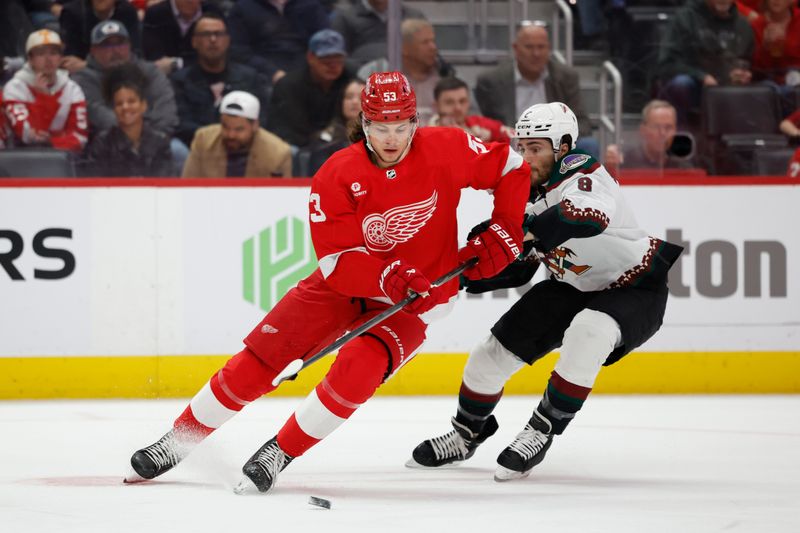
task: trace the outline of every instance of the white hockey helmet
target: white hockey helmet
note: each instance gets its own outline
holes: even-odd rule
[[[515,137],[519,139],[544,138],[550,139],[556,153],[559,149],[564,135],[570,135],[571,139],[570,150],[575,148],[579,132],[576,116],[568,106],[560,102],[551,102],[553,103],[537,104],[530,107],[523,112],[516,123],[515,130]]]

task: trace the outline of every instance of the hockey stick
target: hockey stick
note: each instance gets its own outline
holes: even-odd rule
[[[322,349],[306,360],[296,359],[290,362],[272,381],[272,386],[277,386],[281,383],[328,354],[336,350],[351,340],[367,331],[377,324],[387,319],[420,296],[415,293],[411,294],[353,330]],[[473,257],[449,272],[434,281],[432,287],[440,286],[459,275],[465,270],[477,264],[477,258]]]

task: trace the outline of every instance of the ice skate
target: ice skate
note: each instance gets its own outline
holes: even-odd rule
[[[130,461],[132,469],[124,479],[124,483],[133,483],[153,479],[163,474],[171,469],[184,459],[202,439],[193,438],[185,432],[178,432],[173,428],[155,443],[137,451],[133,454]]]
[[[496,432],[498,425],[495,418],[492,414],[486,421],[483,428],[479,434],[474,433],[467,427],[457,422],[454,417],[451,421],[455,429],[444,435],[427,440],[418,445],[412,452],[412,458],[407,461],[406,466],[412,468],[434,468],[459,464],[472,456],[479,445]]]
[[[497,459],[498,465],[493,479],[500,482],[523,478],[528,476],[532,468],[540,463],[543,459],[552,442],[552,427],[549,421],[535,410],[524,430],[518,434],[513,442],[501,452]]]
[[[257,490],[262,493],[268,492],[275,485],[278,474],[294,459],[282,450],[276,441],[277,437],[273,437],[258,450],[242,467],[242,471],[245,476],[234,489],[235,494],[243,494]]]

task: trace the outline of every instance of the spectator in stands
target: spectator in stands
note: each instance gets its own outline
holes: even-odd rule
[[[784,119],[782,121],[779,126],[781,132],[788,136],[791,140],[800,141],[800,107]]]
[[[291,71],[277,82],[273,91],[267,116],[267,128],[294,147],[305,147],[310,143],[312,135],[329,124],[335,113],[350,78],[344,69],[345,47],[343,36],[334,30],[326,29],[315,33],[309,41],[305,66]]]
[[[14,75],[16,71],[20,69],[25,62],[25,43],[28,36],[34,30],[23,4],[23,0],[11,0],[7,1],[0,1],[0,86]]]
[[[575,44],[577,48],[604,51],[608,50],[607,29],[605,17],[606,4],[605,0],[582,0],[574,3],[577,11],[580,24],[580,35],[576,37]],[[612,7],[616,7],[612,4],[625,4],[625,0],[611,0]]]
[[[800,9],[795,0],[765,0],[763,14],[751,22],[754,34],[755,48],[753,59],[753,76],[755,81],[763,81],[775,86],[783,100],[784,114],[788,114],[794,108],[794,91],[796,86],[800,86]]]
[[[57,32],[59,27],[58,19],[63,6],[53,0],[22,0],[22,4],[26,7],[29,17],[34,29],[50,29]]]
[[[65,43],[65,55],[62,66],[72,74],[83,68],[92,45],[92,30],[102,21],[114,20],[120,23],[125,27],[131,47],[138,54],[141,50],[140,43],[139,20],[136,10],[128,0],[72,0],[64,4],[60,17],[61,34]]]
[[[3,99],[3,95],[0,89],[0,149],[5,149],[6,145],[8,134],[6,119],[4,110]]]
[[[504,62],[478,76],[475,92],[477,102],[483,115],[500,121],[506,125],[513,125],[520,114],[531,105],[550,102],[563,102],[575,113],[579,126],[579,138],[577,147],[596,156],[599,149],[597,141],[591,137],[591,124],[581,102],[579,74],[576,70],[553,59],[551,55],[549,36],[546,23],[539,21],[523,21],[519,26],[512,47],[514,60]]]
[[[789,163],[787,171],[787,176],[793,178],[800,178],[800,148],[798,148],[793,155]]]
[[[165,134],[147,125],[143,117],[148,105],[144,96],[145,76],[135,63],[127,63],[107,71],[103,81],[103,93],[106,100],[113,109],[117,120],[116,125],[94,137],[88,148],[87,163],[89,175],[112,177],[130,177],[170,176],[175,174],[170,151],[170,140]]]
[[[168,0],[149,6],[145,12],[142,33],[142,46],[144,59],[152,61],[167,75],[193,62],[196,56],[192,40],[192,31],[195,25],[204,13],[212,12],[221,16],[222,12],[216,5],[207,1],[195,0]]]
[[[349,139],[350,127],[359,120],[361,108],[361,93],[365,85],[364,81],[354,77],[346,86],[340,103],[337,107],[333,118],[327,127],[313,136],[309,148],[310,155],[308,168],[306,173],[311,177],[333,153],[352,144]]]
[[[86,103],[82,89],[69,78],[67,71],[58,68],[62,58],[63,44],[58,34],[50,30],[39,30],[32,33],[26,41],[27,62],[3,88],[3,98],[6,116],[12,129],[15,143],[21,146],[50,146],[57,149],[81,152],[87,140]]]
[[[225,20],[215,13],[206,12],[196,23],[192,38],[192,45],[198,54],[196,62],[174,73],[171,78],[174,87],[179,119],[176,136],[189,147],[196,130],[200,127],[219,122],[219,106],[223,95],[233,90],[239,90],[251,93],[259,99],[262,112],[261,124],[266,125],[266,111],[269,101],[268,91],[269,81],[252,67],[228,61],[227,54],[230,43],[230,37],[227,31]]]
[[[348,55],[347,62],[347,68],[354,72],[365,63],[372,60],[387,57],[387,20],[388,0],[360,0],[348,6],[337,8],[332,21],[331,28],[342,34],[345,40]],[[401,19],[426,19],[421,11],[401,4]]]
[[[241,91],[233,91],[224,96],[220,108],[220,123],[201,128],[197,131],[191,147],[191,151],[183,170],[183,177],[195,178],[248,177],[292,177],[291,150],[289,145],[273,134],[259,127],[260,103],[254,95]]]
[[[740,15],[732,0],[689,0],[685,6],[676,14],[669,26],[659,54],[659,76],[662,83],[661,97],[674,105],[678,113],[678,124],[682,127],[689,126],[689,114],[699,109],[703,86],[747,84],[751,82],[752,74],[750,64],[754,48],[753,31],[745,19]]]
[[[660,100],[652,100],[643,107],[639,130],[638,143],[631,146],[626,146],[624,152],[615,144],[609,145],[606,149],[604,165],[613,175],[621,168],[652,169],[679,169],[692,167],[691,161],[684,157],[678,157],[671,151],[677,130],[677,113],[674,107],[666,101]]]
[[[273,83],[292,69],[302,66],[309,39],[314,33],[329,26],[329,17],[323,5],[317,0],[238,0],[229,13],[228,23],[232,38],[231,57],[234,61],[247,64],[269,77]]]
[[[427,125],[432,126],[448,126],[460,128],[470,133],[479,139],[486,142],[510,142],[510,138],[513,134],[513,130],[503,125],[500,121],[477,115],[468,115],[471,106],[469,86],[462,80],[455,77],[447,77],[440,80],[434,89],[435,102],[434,107],[436,112]]]
[[[80,85],[87,97],[88,104],[89,122],[93,128],[99,132],[116,125],[117,120],[112,108],[104,99],[102,93],[102,78],[109,69],[128,63],[135,63],[145,75],[145,84],[144,95],[148,105],[145,118],[151,126],[168,135],[172,134],[178,122],[176,106],[172,87],[165,75],[152,63],[136,59],[132,56],[129,36],[125,26],[114,20],[98,23],[92,30],[90,55],[85,68],[73,74],[73,79]]]
[[[402,71],[408,78],[415,90],[420,124],[426,124],[434,114],[434,89],[439,80],[445,77],[456,75],[454,69],[439,56],[434,29],[431,23],[422,19],[408,19],[403,21],[401,25],[402,43]],[[359,78],[366,79],[374,72],[391,70],[387,59],[383,58],[365,64],[357,73]]]
[[[763,0],[737,0],[735,3],[738,11],[751,25],[760,15],[759,11],[762,6]]]

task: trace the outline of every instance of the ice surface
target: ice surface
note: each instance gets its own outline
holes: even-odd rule
[[[492,481],[495,457],[524,425],[539,397],[505,397],[496,412],[501,429],[478,450],[474,458],[457,468],[445,470],[413,470],[403,466],[418,441],[449,431],[455,397],[375,397],[328,439],[288,466],[269,495],[236,496],[231,492],[242,463],[275,432],[299,402],[298,398],[260,399],[202,444],[185,462],[156,481],[131,486],[121,484],[131,452],[158,439],[185,406],[186,400],[0,402],[0,531],[11,533],[44,532],[179,533],[324,531],[328,533],[364,531],[520,533],[525,532],[742,532],[795,533],[800,531],[800,396],[592,396],[566,433],[556,439],[546,459],[526,480],[504,483]],[[307,504],[310,495],[332,500],[331,511]]]

